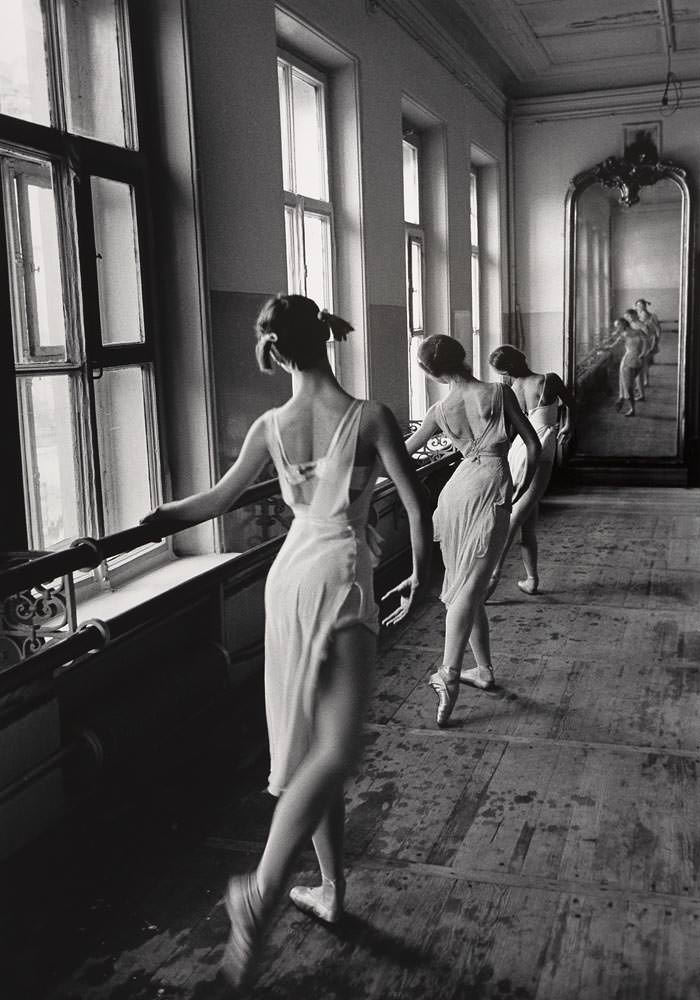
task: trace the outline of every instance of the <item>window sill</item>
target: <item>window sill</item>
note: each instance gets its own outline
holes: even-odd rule
[[[209,575],[216,579],[239,559],[240,553],[225,553],[173,558],[158,567],[126,580],[111,590],[76,597],[78,623],[91,619],[99,619],[109,624],[189,583]]]

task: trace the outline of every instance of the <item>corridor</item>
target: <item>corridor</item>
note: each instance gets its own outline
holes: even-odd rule
[[[542,595],[527,599],[514,585],[521,568],[517,551],[510,554],[502,583],[489,607],[499,691],[490,696],[463,688],[449,729],[437,730],[428,675],[439,665],[443,611],[436,596],[404,626],[384,636],[364,762],[348,793],[348,915],[337,928],[327,929],[284,903],[267,946],[254,997],[272,1000],[431,1000],[692,1000],[700,996],[700,801],[697,770],[700,752],[700,511],[695,494],[673,489],[588,489],[582,493],[550,496],[542,506],[540,541]],[[228,873],[250,868],[260,849],[273,802],[260,791],[265,777],[264,754],[249,744],[234,778],[221,758],[215,778],[195,775],[186,791],[172,784],[160,790],[162,812],[121,814],[94,838],[80,862],[38,869],[35,886],[14,885],[19,910],[10,935],[16,966],[7,1000],[117,1000],[224,998],[231,995],[217,968],[228,928],[220,897]],[[313,877],[313,857],[307,854],[303,874]]]

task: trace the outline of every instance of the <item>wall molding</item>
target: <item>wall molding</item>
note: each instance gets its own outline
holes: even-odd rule
[[[657,84],[640,87],[620,88],[512,100],[509,105],[509,114],[515,123],[530,121],[540,122],[566,119],[600,117],[609,115],[622,116],[645,114],[660,115],[660,97],[663,87]],[[680,110],[700,106],[700,80],[683,81]]]
[[[381,12],[394,19],[399,26],[416,41],[453,76],[502,121],[507,118],[507,98],[503,92],[438,22],[417,0],[366,0],[366,8],[369,16],[376,16]]]

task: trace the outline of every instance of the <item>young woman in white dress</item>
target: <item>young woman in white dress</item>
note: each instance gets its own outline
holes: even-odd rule
[[[537,593],[539,584],[538,565],[537,521],[539,503],[549,483],[556,456],[557,439],[562,442],[571,436],[574,399],[557,373],[539,374],[529,368],[526,356],[512,345],[502,345],[492,352],[488,361],[495,372],[510,378],[512,388],[522,409],[526,413],[540,440],[541,450],[535,473],[526,489],[513,504],[506,542],[493,571],[488,591],[489,598],[497,588],[505,558],[516,536],[520,533],[521,554],[526,574],[525,579],[516,581],[518,588],[529,596]],[[521,439],[516,439],[509,448],[508,459],[513,481],[516,485],[524,479],[527,459],[526,452]],[[560,424],[560,403],[564,406],[563,417]]]
[[[429,377],[450,387],[448,395],[429,409],[419,429],[405,443],[411,455],[437,433],[446,435],[464,458],[442,490],[433,519],[435,539],[440,542],[445,569],[441,600],[447,605],[443,664],[428,681],[438,697],[437,724],[441,727],[447,725],[458,696],[460,682],[487,691],[495,686],[491,657],[488,619],[484,605],[489,580],[506,540],[512,502],[526,492],[534,474],[541,447],[537,435],[523,413],[510,387],[477,381],[465,359],[464,347],[453,337],[438,335],[425,338],[418,351],[419,363]],[[511,435],[521,435],[527,455],[526,472],[514,491],[507,458]],[[468,641],[477,666],[462,670],[462,660]]]
[[[253,873],[231,879],[224,897],[232,929],[224,958],[224,972],[239,989],[250,980],[263,930],[301,848],[311,836],[320,867],[321,886],[292,888],[291,900],[302,909],[332,923],[341,915],[345,883],[343,870],[344,782],[357,763],[361,745],[361,728],[370,692],[378,624],[372,586],[376,544],[367,520],[379,465],[393,479],[408,516],[413,556],[413,574],[388,593],[399,595],[399,606],[385,621],[390,625],[404,618],[417,594],[427,585],[432,542],[429,510],[394,416],[383,404],[354,399],[337,383],[327,358],[327,339],[344,339],[351,327],[301,295],[280,295],[266,303],[257,320],[257,355],[260,368],[267,373],[277,365],[292,376],[292,396],[286,404],[263,414],[250,427],[236,462],[212,489],[159,507],[148,520],[198,522],[224,513],[273,458],[283,497],[296,516],[268,575],[265,593],[265,693],[271,756],[269,791],[279,798],[261,860]]]

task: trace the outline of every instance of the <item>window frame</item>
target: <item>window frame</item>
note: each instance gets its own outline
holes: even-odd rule
[[[470,280],[472,311],[472,365],[475,375],[479,375],[481,368],[481,310],[482,288],[482,253],[480,235],[481,220],[479,211],[481,192],[481,185],[478,167],[472,166],[469,173],[469,210],[468,227],[470,251]],[[476,242],[473,241],[476,234]]]
[[[305,214],[320,216],[328,220],[329,231],[328,274],[324,272],[324,281],[329,298],[329,302],[319,302],[319,307],[334,311],[337,298],[337,255],[332,176],[332,153],[330,141],[329,104],[329,82],[327,73],[283,47],[277,46],[276,63],[279,71],[280,64],[285,64],[315,87],[320,87],[323,97],[323,113],[320,119],[322,128],[321,142],[324,155],[323,170],[327,200],[320,199],[300,194],[283,186],[282,194],[285,217],[285,256],[287,267],[288,293],[308,295],[308,266],[306,256]],[[284,173],[285,151],[288,157],[289,176],[294,184],[294,124],[291,114],[285,117],[280,106],[280,123],[282,132],[287,129],[286,140],[282,134],[281,153]],[[337,375],[338,358],[335,341],[330,340],[327,346],[330,361]],[[291,92],[292,72],[285,72],[286,105],[288,109],[293,107]],[[286,218],[288,210],[293,214],[292,240],[288,240]],[[289,247],[292,243],[292,262],[289,258]]]
[[[26,443],[27,426],[21,419],[19,404],[21,378],[64,374],[70,377],[70,393],[79,395],[71,409],[75,441],[80,439],[77,511],[81,535],[103,534],[106,508],[102,494],[94,382],[107,370],[139,367],[142,379],[150,494],[154,504],[163,498],[164,442],[158,426],[159,367],[157,361],[158,330],[155,291],[153,220],[150,206],[149,147],[136,139],[148,135],[136,94],[146,93],[146,62],[137,42],[144,15],[133,0],[125,0],[116,6],[118,56],[125,118],[124,147],[68,131],[62,81],[63,57],[59,44],[59,5],[57,0],[44,0],[43,8],[51,126],[0,113],[0,156],[50,163],[57,217],[62,297],[65,311],[66,355],[55,352],[15,361],[16,301],[13,268],[8,256],[14,229],[2,206],[12,202],[0,201],[0,318],[5,319],[9,336],[0,339],[0,394],[4,402],[0,411],[7,431],[0,446],[0,460],[10,475],[9,514],[1,539],[5,551],[28,549],[33,510],[25,491]],[[91,182],[93,177],[128,184],[132,192],[136,260],[141,299],[142,341],[120,344],[103,344]],[[150,544],[108,561],[95,575],[100,580],[114,568],[169,549],[169,542]]]
[[[427,378],[421,369],[413,363],[412,350],[416,336],[422,341],[427,336],[426,323],[426,245],[424,224],[423,185],[421,181],[422,159],[422,148],[419,131],[404,122],[402,140],[402,165],[403,163],[403,143],[409,144],[417,151],[416,164],[418,191],[418,222],[410,222],[405,219],[405,191],[403,200],[404,209],[403,214],[407,309],[407,348],[409,403],[409,419],[414,420],[422,420],[428,408],[428,395]],[[414,313],[414,304],[415,276],[412,249],[415,245],[419,248],[420,268],[421,324],[417,325]],[[414,401],[420,400],[420,405],[414,408]],[[405,187],[405,178],[402,174],[402,180]]]

